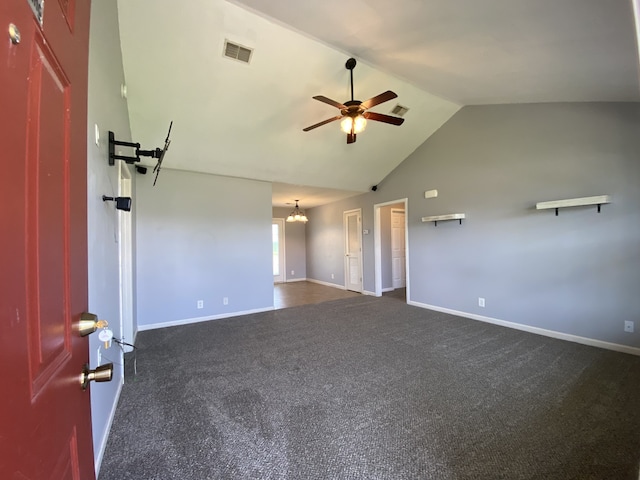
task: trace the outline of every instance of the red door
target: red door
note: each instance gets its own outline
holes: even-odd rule
[[[0,9],[0,389],[0,479],[63,479],[86,480],[95,478],[91,432],[89,391],[80,389],[79,377],[88,357],[88,341],[73,330],[87,306],[86,158],[87,86],[90,0],[47,0],[41,28],[30,6],[39,0],[0,0]]]

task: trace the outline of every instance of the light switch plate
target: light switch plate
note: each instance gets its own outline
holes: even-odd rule
[[[431,190],[425,191],[425,198],[434,198],[438,196],[438,192],[435,188],[434,190]]]

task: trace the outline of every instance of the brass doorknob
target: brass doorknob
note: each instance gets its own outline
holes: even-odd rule
[[[110,363],[98,366],[95,370],[89,370],[89,364],[85,364],[82,372],[80,378],[81,388],[85,391],[90,381],[103,382],[107,382],[112,380],[113,372],[113,363]]]
[[[77,326],[78,333],[83,337],[88,335],[94,332],[99,328],[104,328],[108,325],[107,321],[103,320],[98,320],[97,315],[90,313],[86,312],[81,314],[81,318]]]

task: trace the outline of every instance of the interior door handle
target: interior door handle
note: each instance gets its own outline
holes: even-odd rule
[[[9,37],[10,39],[12,44],[16,45],[20,43],[21,37],[20,32],[18,28],[15,24],[11,23],[9,25]]]
[[[113,363],[110,363],[98,366],[95,370],[90,370],[88,364],[85,365],[81,374],[80,379],[80,383],[83,390],[86,390],[87,386],[91,381],[102,382],[107,382],[112,380],[113,374]]]

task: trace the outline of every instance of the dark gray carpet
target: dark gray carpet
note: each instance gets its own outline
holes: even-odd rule
[[[142,333],[138,334],[137,376],[127,376],[105,454],[99,480],[146,479],[543,479],[594,479],[637,480],[640,455],[640,358],[575,344],[412,307],[392,298],[360,297]]]
[[[406,288],[402,287],[404,288],[397,288],[391,291],[385,292],[381,295],[386,298],[391,298],[401,300],[406,303]]]

